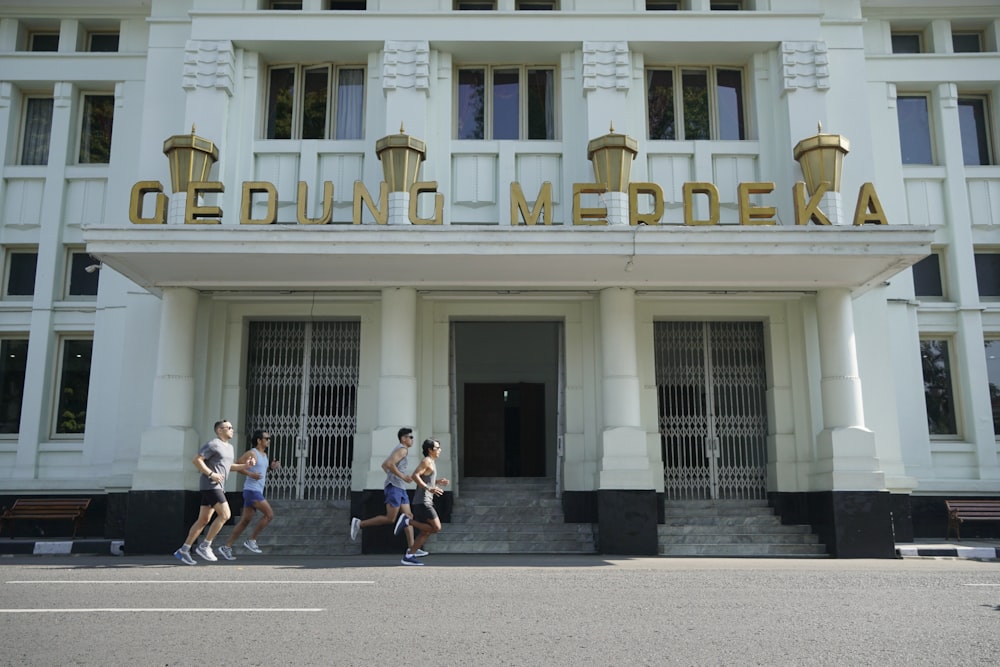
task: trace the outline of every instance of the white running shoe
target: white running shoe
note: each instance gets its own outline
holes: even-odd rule
[[[217,547],[217,549],[220,555],[225,559],[231,561],[236,560],[236,557],[233,555],[231,547],[224,545]]]
[[[218,560],[213,551],[211,547],[206,547],[205,543],[203,542],[198,544],[195,548],[195,553],[200,557],[208,561],[216,561]]]
[[[248,539],[242,544],[245,548],[254,553],[260,554],[262,551],[257,544],[256,540]]]
[[[181,562],[186,565],[197,565],[196,561],[192,558],[189,552],[179,549],[172,554]]]
[[[361,528],[360,523],[360,519],[355,517],[351,519],[350,533],[350,537],[352,541],[357,541],[358,536]]]
[[[415,556],[419,558],[419,557],[423,557],[428,555],[430,554],[426,551],[422,549],[418,549],[412,554]]]

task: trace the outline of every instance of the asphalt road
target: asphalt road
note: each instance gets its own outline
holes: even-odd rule
[[[953,559],[843,560],[604,558],[593,556],[432,556],[424,567],[405,567],[389,556],[339,557],[330,559],[242,557],[237,561],[182,566],[171,557],[0,557],[0,665],[575,665],[995,665],[1000,663],[1000,563]]]

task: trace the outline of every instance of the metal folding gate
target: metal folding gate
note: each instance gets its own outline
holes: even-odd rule
[[[354,439],[356,432],[360,345],[360,324],[355,321],[269,321],[250,323],[247,356],[246,403],[246,435],[260,428],[271,434],[270,459],[281,461],[283,468],[269,472],[266,495],[274,499],[348,499],[350,494]]]
[[[656,377],[659,424],[664,470],[665,496],[675,500],[706,499],[765,499],[765,477],[767,428],[765,399],[766,381],[762,324],[758,322],[656,322],[654,326]]]

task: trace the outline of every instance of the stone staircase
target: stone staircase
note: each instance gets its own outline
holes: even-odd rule
[[[807,525],[783,525],[765,501],[700,501],[665,501],[665,524],[658,526],[659,554],[664,556],[687,557],[753,557],[820,558],[828,557],[825,547]]]
[[[451,522],[443,524],[443,530],[429,539],[425,549],[433,553],[557,553],[562,554],[595,553],[594,528],[592,524],[565,524],[560,500],[556,498],[552,478],[466,478],[461,481],[460,496],[454,499]]]
[[[350,500],[268,500],[276,514],[274,519],[258,538],[258,544],[266,555],[306,556],[361,555],[361,542],[352,542],[349,536],[350,518]],[[253,522],[240,537],[233,550],[238,559],[251,558],[255,555],[242,547],[243,540],[247,539],[255,526]],[[224,544],[232,530],[232,526],[226,526],[214,541],[214,545]]]

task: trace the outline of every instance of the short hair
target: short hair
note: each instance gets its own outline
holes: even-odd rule
[[[428,457],[430,452],[439,441],[429,438],[423,441],[422,446],[423,455]]]
[[[229,421],[228,419],[223,419],[218,421],[214,423],[213,431],[217,431],[221,428],[223,424]]]
[[[403,427],[398,430],[397,439],[400,440],[404,437],[409,435],[413,433],[412,429],[408,427]]]
[[[265,431],[258,429],[253,432],[250,439],[250,447],[256,447],[258,441],[263,439],[263,435]]]

